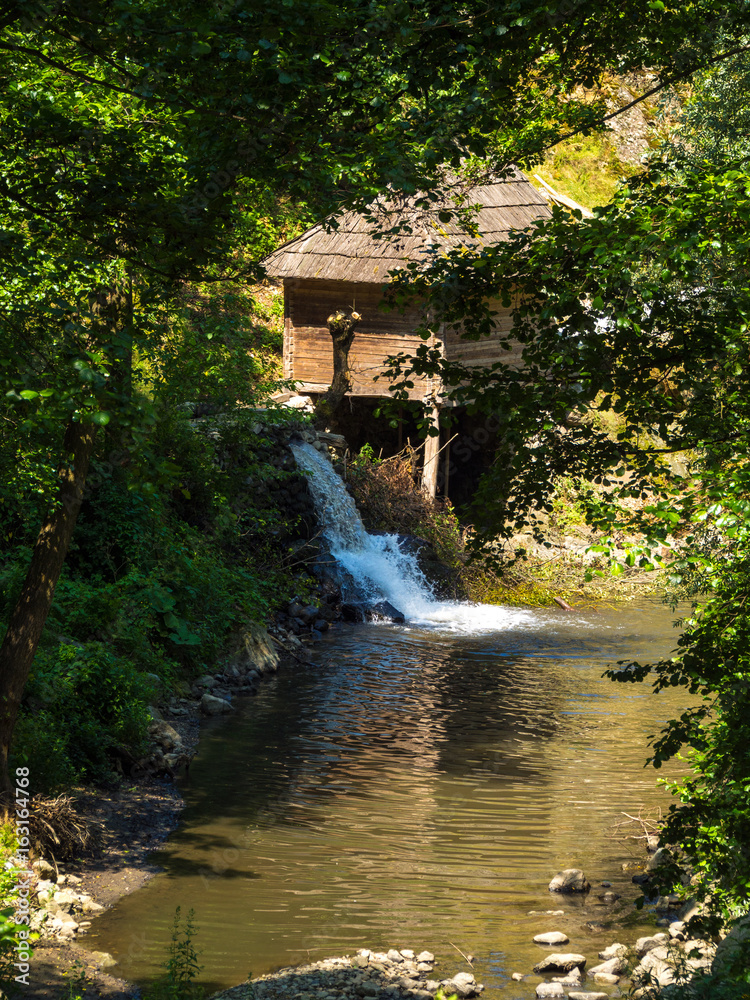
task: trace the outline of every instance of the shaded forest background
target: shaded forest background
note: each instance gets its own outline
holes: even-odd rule
[[[407,268],[393,284],[396,295],[430,300],[426,337],[442,322],[479,338],[491,330],[490,298],[516,303],[514,336],[524,344],[525,369],[461,370],[426,347],[390,368],[395,394],[412,373],[441,377],[458,403],[501,420],[497,457],[465,517],[474,551],[497,565],[498,544],[528,530],[542,541],[551,516],[574,517],[601,536],[596,552],[609,572],[664,571],[681,594],[699,599],[674,660],[621,666],[613,679],[683,687],[702,704],[669,723],[651,750],[655,766],[687,748],[691,765],[661,834],[675,852],[662,871],[663,889],[689,887],[706,904],[705,931],[742,920],[750,907],[750,780],[748,618],[748,226],[749,222],[747,4],[632,2],[612,10],[584,1],[555,8],[530,0],[505,4],[271,4],[101,4],[19,2],[3,10],[0,248],[4,277],[0,293],[0,533],[3,640],[0,649],[0,764],[5,791],[11,788],[9,767],[32,766],[39,789],[117,780],[117,761],[144,748],[148,705],[158,687],[179,691],[212,663],[239,629],[313,589],[289,553],[300,518],[261,485],[295,474],[274,463],[251,410],[280,386],[280,294],[263,279],[262,255],[339,206],[360,208],[389,185],[433,204],[448,167],[476,178],[518,164],[595,212],[589,217],[559,209],[550,221],[495,247],[448,253],[425,269]],[[452,511],[426,510],[421,526],[449,562],[465,541]],[[202,434],[188,420],[217,409],[232,417]],[[749,963],[740,955],[731,976],[746,983]],[[364,457],[360,477],[379,470]]]

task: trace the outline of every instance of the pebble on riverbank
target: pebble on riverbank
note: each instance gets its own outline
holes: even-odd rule
[[[435,964],[435,956],[428,952],[416,953],[410,949],[392,949],[385,954],[362,949],[354,956],[328,959],[267,974],[215,995],[211,1000],[300,1000],[304,997],[314,996],[327,1000],[360,1000],[379,997],[383,1000],[431,1000],[440,986],[448,997],[455,993],[462,1000],[476,996],[484,990],[471,973],[459,972],[447,979],[439,980],[428,978]]]

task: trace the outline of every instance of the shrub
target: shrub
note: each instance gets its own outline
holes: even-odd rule
[[[412,463],[407,454],[403,453],[382,461],[374,458],[372,450],[365,447],[349,470],[349,485],[367,529],[415,535],[431,543],[442,561],[455,568],[460,562],[460,555],[463,550],[462,534],[458,519],[449,501],[427,497],[415,484]]]
[[[112,654],[99,643],[91,643],[85,646],[62,644],[37,656],[26,693],[27,710],[17,724],[13,751],[16,760],[26,762],[33,767],[39,790],[54,790],[84,778],[109,781],[116,775],[116,762],[120,754],[136,755],[146,750],[147,704],[153,693],[151,687],[129,662]]]

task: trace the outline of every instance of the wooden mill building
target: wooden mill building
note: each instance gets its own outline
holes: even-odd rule
[[[349,356],[352,397],[387,397],[387,381],[374,378],[383,372],[387,357],[403,352],[410,353],[423,343],[414,331],[423,317],[417,305],[407,312],[385,311],[381,308],[390,273],[413,261],[425,261],[445,247],[491,245],[507,238],[511,230],[520,230],[551,214],[546,198],[517,170],[511,176],[460,190],[461,203],[477,207],[470,226],[463,227],[456,216],[447,224],[440,221],[437,213],[452,204],[449,198],[429,209],[418,208],[416,198],[385,196],[370,208],[371,218],[351,210],[338,218],[335,230],[328,222],[319,223],[268,256],[264,262],[268,275],[283,280],[285,308],[284,375],[298,383],[298,391],[314,397],[325,392],[332,380],[332,347],[326,318],[338,309],[353,309],[361,315]],[[466,363],[513,362],[513,353],[499,349],[493,336],[477,342],[464,340],[450,331],[442,339],[442,348],[448,358],[460,359]],[[424,480],[426,489],[434,495],[437,480],[436,439],[430,438],[426,444]],[[409,395],[415,400],[432,400],[436,422],[441,387],[428,380],[416,381]],[[510,328],[510,315],[498,305],[498,336]],[[395,228],[396,232],[376,237],[374,231],[386,232]]]

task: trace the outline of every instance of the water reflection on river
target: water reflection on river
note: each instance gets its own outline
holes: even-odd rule
[[[361,946],[428,948],[438,955],[441,978],[463,966],[451,943],[476,956],[476,977],[508,998],[533,995],[529,985],[510,982],[511,971],[529,971],[540,952],[530,939],[541,930],[565,929],[573,949],[590,955],[615,939],[613,931],[592,931],[584,925],[614,918],[593,891],[584,899],[549,895],[546,883],[560,867],[583,866],[593,883],[607,879],[628,902],[638,895],[621,865],[638,852],[609,835],[622,814],[669,801],[652,770],[643,768],[647,738],[681,705],[679,692],[653,697],[646,686],[615,685],[600,676],[607,664],[622,659],[650,660],[669,653],[677,640],[670,613],[657,603],[597,612],[500,612],[496,629],[478,633],[389,625],[339,626],[316,648],[316,666],[281,673],[232,718],[208,723],[184,793],[188,803],[181,826],[156,858],[165,871],[96,922],[88,946],[112,952],[120,963],[117,974],[136,979],[152,977],[162,960],[176,906],[194,907],[206,986],[217,989],[282,965],[349,952]],[[563,917],[533,917],[528,910],[565,909]]]

